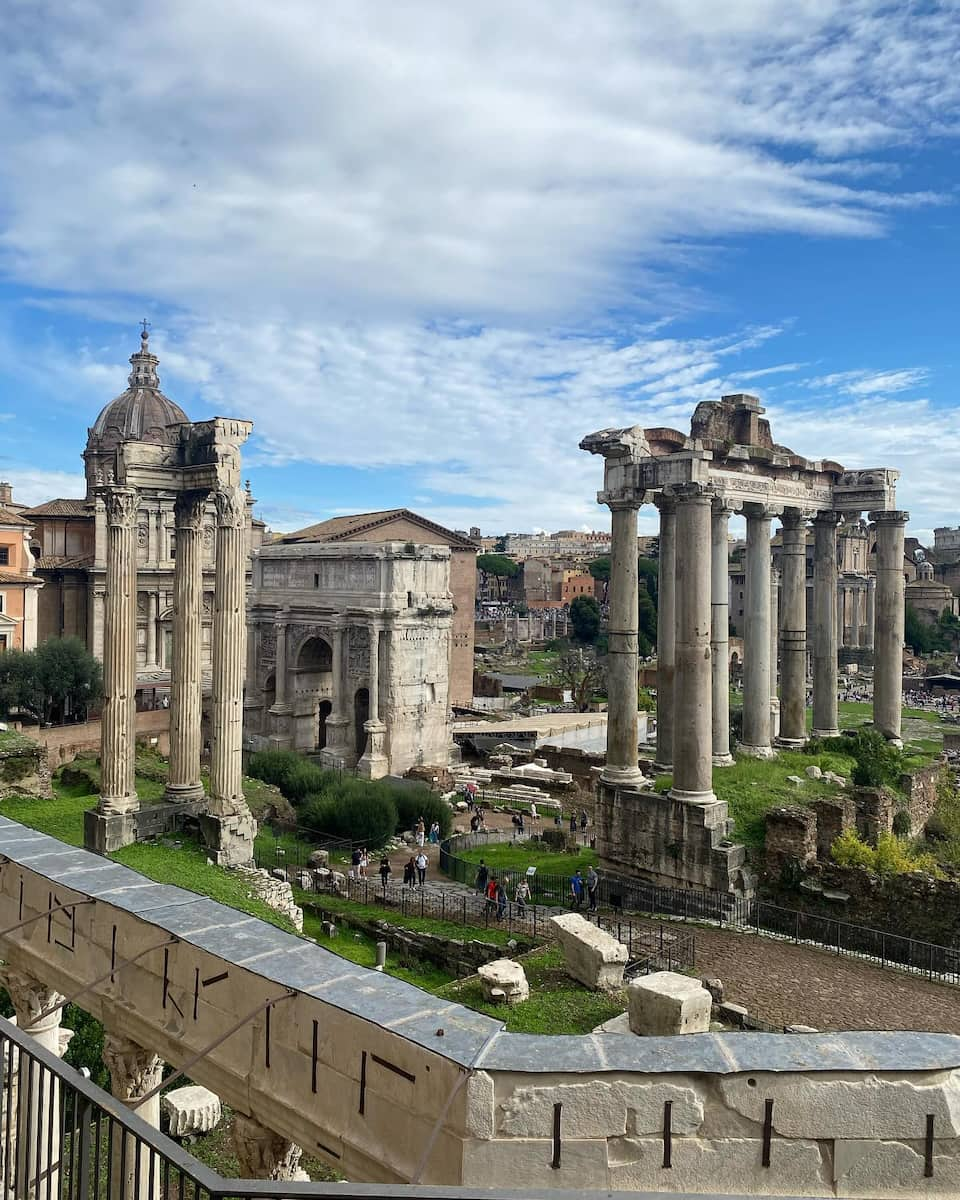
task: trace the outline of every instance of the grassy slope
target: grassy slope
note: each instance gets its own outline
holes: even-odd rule
[[[544,873],[570,875],[579,867],[585,874],[587,867],[598,864],[597,853],[589,848],[582,848],[579,854],[553,852],[536,842],[496,843],[459,852],[459,856],[467,861],[479,863],[481,858],[492,871],[507,871],[515,875],[524,873],[527,867],[533,865]]]

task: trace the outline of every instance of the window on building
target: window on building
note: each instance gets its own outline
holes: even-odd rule
[[[9,559],[10,549],[6,546],[0,546],[0,566],[5,566],[9,565]]]
[[[8,636],[5,634],[0,634],[0,652],[7,650],[8,640]]]
[[[319,573],[314,573],[314,588],[317,589],[319,588],[320,577]]]
[[[0,613],[5,612],[5,594],[0,592]]]

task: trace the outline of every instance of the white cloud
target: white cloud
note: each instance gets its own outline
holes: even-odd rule
[[[12,484],[14,501],[32,507],[56,497],[81,498],[87,493],[83,473],[42,470],[12,459],[0,457],[0,479]]]
[[[826,391],[837,391],[854,397],[892,395],[914,388],[925,381],[929,374],[926,368],[915,367],[888,371],[878,371],[866,369],[850,370],[821,376],[805,381],[804,386],[811,389]]]

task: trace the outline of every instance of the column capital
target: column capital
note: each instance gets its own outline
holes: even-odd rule
[[[909,519],[909,512],[902,510],[883,510],[881,511],[872,511],[868,513],[869,520],[875,524],[906,525]]]
[[[786,530],[797,531],[803,527],[808,519],[808,515],[803,509],[792,507],[785,507],[780,518],[781,527]]]
[[[219,488],[213,492],[217,515],[217,523],[219,527],[228,528],[242,528],[245,522],[247,509],[245,492],[239,488]]]
[[[51,986],[27,972],[6,962],[0,966],[0,982],[7,990],[16,1013],[19,1028],[28,1033],[39,1025],[51,1025],[60,1023],[61,1006],[65,998]]]
[[[108,523],[112,526],[132,530],[136,523],[138,513],[139,495],[137,489],[109,486],[104,488],[102,494],[105,505]]]
[[[127,1037],[104,1030],[103,1060],[111,1076],[111,1092],[114,1097],[128,1101],[140,1099],[162,1082],[163,1060],[152,1051],[141,1046]]]
[[[252,1178],[283,1181],[304,1180],[308,1178],[299,1166],[302,1151],[299,1146],[264,1126],[254,1118],[235,1112],[232,1133],[232,1143],[243,1175]]]
[[[712,507],[714,516],[719,517],[728,517],[742,510],[742,502],[726,496],[720,495],[714,495],[712,502]]]
[[[743,503],[743,512],[748,520],[770,520],[781,515],[785,507],[781,504],[753,501]]]
[[[176,496],[174,503],[175,524],[176,528],[198,533],[202,532],[204,512],[209,493],[205,491],[195,490],[181,493]]]
[[[715,493],[710,485],[694,482],[689,482],[677,486],[674,490],[674,494],[678,502],[685,504],[691,503],[708,504],[712,505],[715,498]]]
[[[815,513],[812,518],[813,525],[818,525],[829,528],[836,528],[840,523],[842,519],[842,515],[832,510],[820,510]]]
[[[613,511],[627,511],[631,510],[638,511],[641,506],[642,501],[632,494],[618,494],[611,492],[605,492],[597,495],[604,497],[599,500]]]
[[[654,500],[655,505],[662,515],[671,515],[676,513],[677,507],[677,496],[673,493],[660,492],[655,495]]]

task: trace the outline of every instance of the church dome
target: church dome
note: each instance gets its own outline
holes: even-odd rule
[[[150,442],[158,444],[172,444],[176,439],[176,432],[169,427],[190,420],[183,410],[160,391],[160,382],[157,372],[158,358],[149,351],[148,334],[145,329],[141,334],[141,350],[130,357],[132,370],[128,378],[128,389],[104,407],[88,434],[87,450],[101,451],[115,448],[120,442],[130,440]]]

